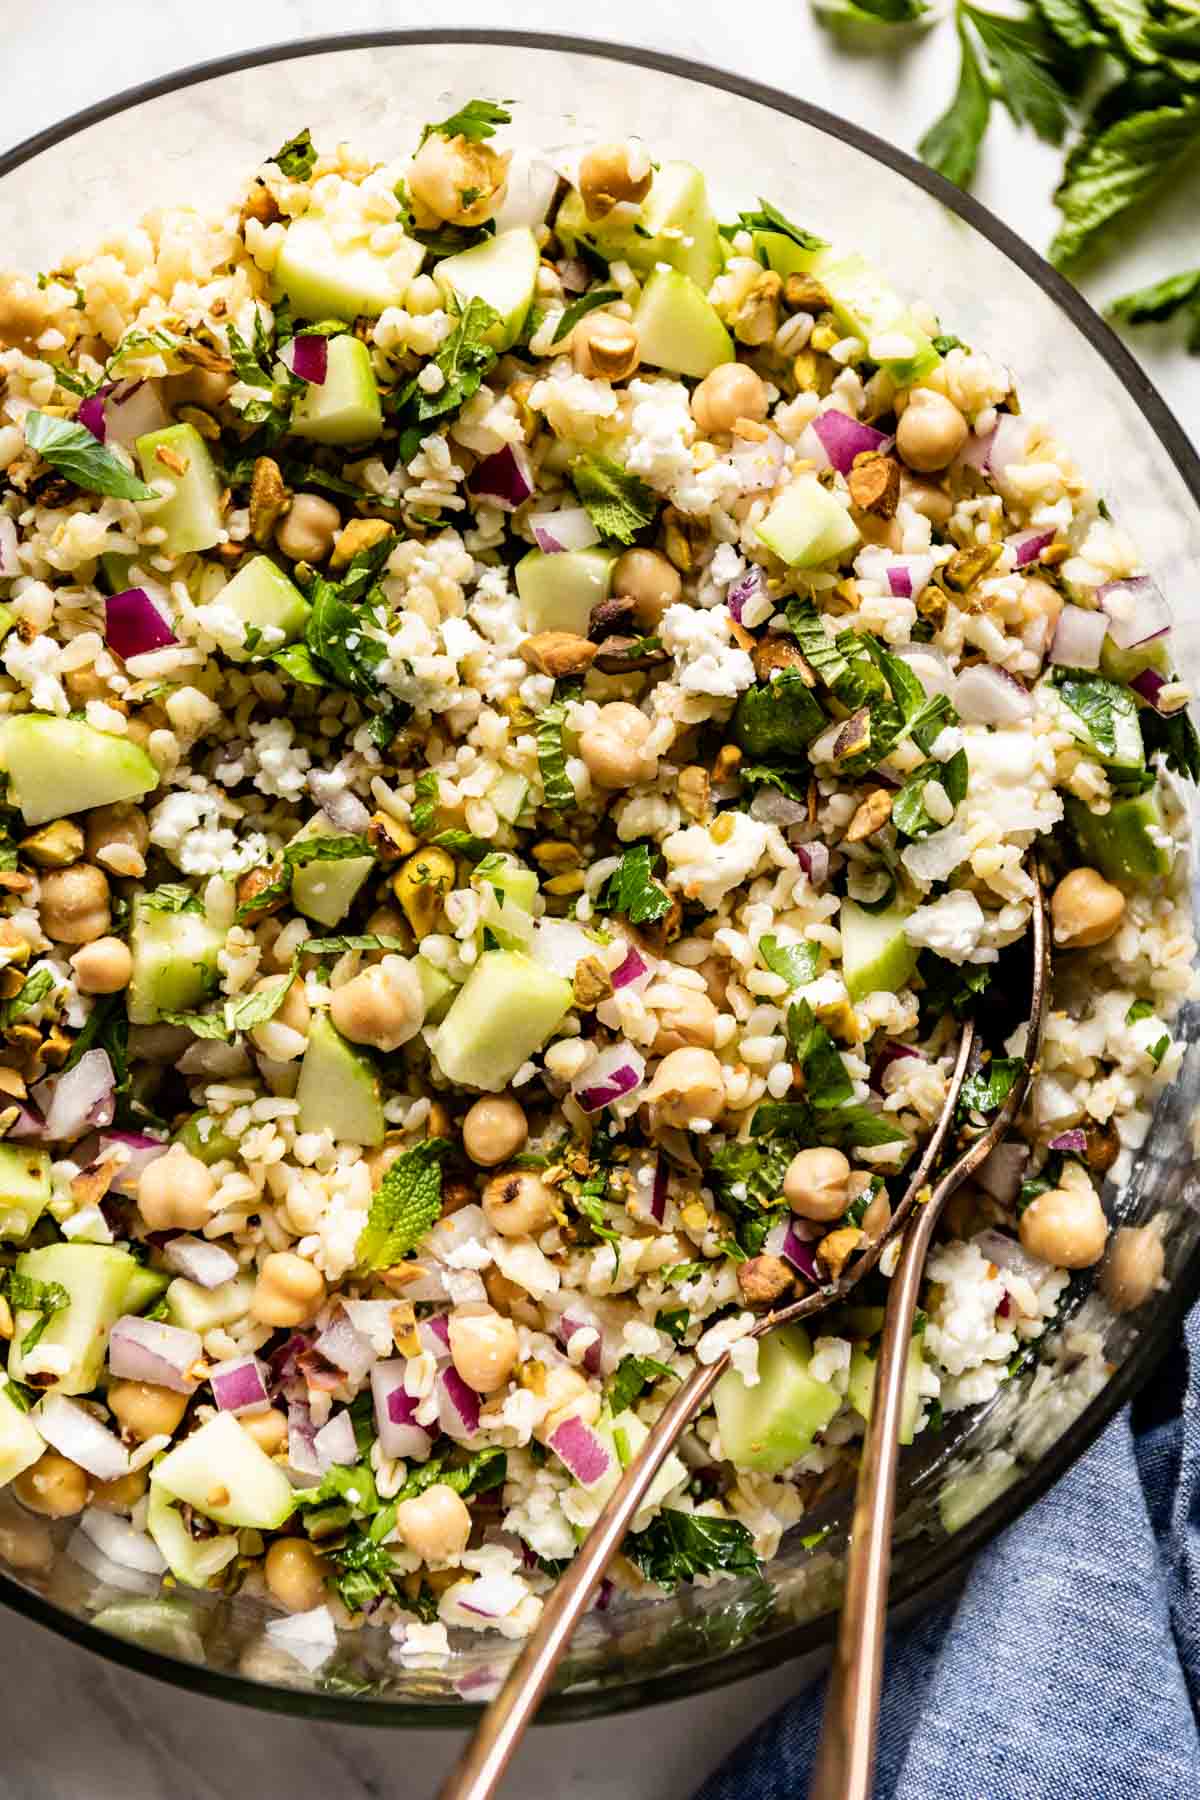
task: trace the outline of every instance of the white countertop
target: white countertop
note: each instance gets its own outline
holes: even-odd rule
[[[430,1796],[456,1749],[452,1737],[430,1732],[395,1735],[253,1713],[183,1695],[94,1658],[7,1614],[0,1635],[0,1800],[239,1800],[327,1800]],[[573,0],[508,0],[502,12],[474,4],[447,11],[441,21],[599,36],[674,53],[795,92],[910,148],[951,94],[956,74],[954,34],[949,29],[866,39],[897,54],[839,42],[815,26],[805,0],[762,0],[752,34],[744,10],[680,0],[608,0],[602,8]],[[195,62],[296,38],[439,22],[426,8],[374,0],[250,0],[250,4],[72,0],[6,0],[0,150],[117,91]],[[686,1800],[705,1774],[746,1731],[796,1689],[796,1671],[784,1668],[765,1678],[638,1715],[539,1731],[522,1750],[506,1792],[516,1800],[569,1795],[572,1800]],[[1059,154],[1016,130],[997,106],[975,192],[1039,250],[1048,244],[1056,217],[1051,200]],[[1081,283],[1094,303],[1200,261],[1200,216],[1192,198],[1176,190],[1145,228],[1124,231],[1120,251]],[[1200,359],[1184,356],[1177,331],[1140,332],[1130,341],[1183,424],[1200,438]]]

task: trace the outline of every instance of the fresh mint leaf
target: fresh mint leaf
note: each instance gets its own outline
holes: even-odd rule
[[[1200,738],[1187,709],[1183,708],[1168,715],[1162,715],[1147,706],[1139,711],[1139,718],[1147,760],[1161,754],[1169,769],[1194,783],[1200,783]]]
[[[436,834],[430,841],[433,846],[443,848],[472,862],[476,862],[489,853],[492,847],[488,842],[471,833],[459,828],[449,828]]]
[[[335,1465],[328,1470],[317,1487],[296,1490],[293,1506],[300,1512],[341,1500],[368,1516],[376,1515],[382,1504],[370,1465],[366,1460],[353,1465]]]
[[[807,803],[807,785],[804,770],[789,770],[766,764],[742,762],[737,771],[737,777],[744,787],[770,786],[798,804],[803,805]]]
[[[1164,181],[1178,173],[1184,158],[1200,144],[1200,94],[1180,93],[1176,102],[1122,118],[1087,144],[1072,161],[1055,197],[1063,221],[1050,249],[1050,260],[1060,268],[1077,261],[1095,242],[1101,232],[1125,212],[1146,200]]]
[[[427,392],[415,379],[401,392],[400,406],[410,410],[412,418],[419,424],[458,410],[477,390],[498,359],[498,353],[487,338],[502,322],[498,313],[484,300],[472,296],[460,312],[454,329],[438,350],[433,362],[443,376],[442,386],[434,393]]]
[[[334,861],[373,857],[374,853],[369,839],[366,835],[348,834],[343,835],[319,834],[294,841],[285,847],[283,854],[284,866],[290,870],[317,861]]]
[[[433,1485],[445,1485],[461,1496],[486,1492],[502,1486],[507,1476],[507,1454],[502,1447],[493,1445],[473,1453],[449,1467],[447,1456],[436,1457],[412,1469],[403,1485],[393,1498],[395,1503],[415,1497]]]
[[[637,533],[653,523],[659,504],[658,497],[639,477],[629,472],[616,460],[594,453],[584,453],[571,463],[568,473],[580,501],[603,538],[628,546],[633,544]]]
[[[426,769],[417,778],[415,786],[415,797],[410,820],[412,831],[418,836],[424,836],[433,825],[437,810],[439,790],[437,774],[431,769]]]
[[[853,1084],[846,1070],[843,1059],[827,1029],[817,1021],[810,1005],[801,999],[788,1008],[785,1025],[786,1035],[794,1057],[804,1072],[806,1101],[818,1109],[839,1108],[853,1098]]]
[[[106,1052],[113,1070],[117,1093],[123,1092],[128,1083],[128,1025],[124,993],[115,993],[96,1000],[63,1065],[64,1072],[74,1067],[88,1050],[98,1047]]]
[[[796,225],[769,202],[760,197],[758,211],[742,211],[738,216],[739,228],[752,232],[757,231],[777,233],[784,236],[804,250],[817,251],[828,247],[828,241]]]
[[[288,971],[246,994],[227,1000],[224,1010],[226,1020],[231,1032],[247,1032],[271,1019],[282,1006],[295,977]]]
[[[470,142],[482,142],[494,136],[497,127],[510,123],[512,116],[505,104],[481,99],[473,99],[447,118],[437,124],[425,124],[420,141],[424,143],[430,135],[436,133],[451,139],[461,136]]]
[[[681,1343],[690,1326],[690,1311],[685,1308],[662,1308],[656,1315],[654,1322],[656,1328],[663,1331],[677,1343]]]
[[[657,854],[649,844],[641,843],[632,846],[624,852],[619,866],[606,880],[596,901],[597,911],[617,913],[636,925],[655,923],[669,911],[673,902],[667,890],[653,873]]]
[[[621,1360],[609,1384],[608,1401],[610,1411],[615,1416],[626,1410],[644,1392],[661,1378],[674,1378],[673,1372],[668,1366],[653,1358],[627,1354]]]
[[[1096,21],[1084,0],[1035,0],[1036,11],[1050,31],[1070,50],[1081,52],[1104,45],[1106,41],[1104,32],[1098,28]]]
[[[82,399],[87,398],[98,392],[102,385],[101,381],[93,380],[68,364],[52,364],[58,386]]]
[[[290,139],[269,159],[290,179],[298,181],[308,181],[318,156],[307,127]]]
[[[39,454],[47,464],[84,491],[129,500],[150,500],[156,497],[155,490],[133,474],[82,425],[33,410],[24,417],[25,440],[29,448]]]
[[[576,806],[576,795],[567,771],[563,733],[566,715],[566,700],[556,700],[538,716],[535,736],[539,768],[542,778],[545,807],[559,812]]]
[[[1117,718],[1119,714],[1136,715],[1136,705],[1127,689],[1102,678],[1079,678],[1069,677],[1061,681],[1058,691],[1065,704],[1082,722],[1091,741],[1102,755],[1115,757],[1117,750]]]
[[[161,1013],[162,1022],[189,1030],[197,1038],[216,1041],[228,1041],[232,1035],[222,1008],[210,1013],[195,1011],[165,1011]]]
[[[203,913],[203,905],[199,897],[191,890],[181,884],[163,884],[140,895],[140,903],[143,909],[160,913],[173,914],[188,912]]]
[[[992,13],[960,0],[960,10],[975,28],[997,78],[998,94],[1016,122],[1028,124],[1041,138],[1055,144],[1061,144],[1069,123],[1071,100],[1061,81],[1062,48],[1034,16],[1019,18]]]
[[[948,108],[927,131],[918,143],[917,152],[925,163],[959,186],[967,187],[974,176],[983,139],[989,122],[992,94],[969,32],[960,14],[957,21],[960,56],[959,78],[954,98]]]
[[[965,797],[968,783],[968,761],[965,749],[961,749],[944,763],[926,762],[909,777],[894,798],[890,820],[898,831],[911,838],[920,838],[942,827],[925,809],[924,798],[927,785],[932,780],[938,781],[952,804],[957,807]]]
[[[842,0],[835,11],[840,16],[844,4],[846,16],[873,24],[898,25],[913,23],[923,18],[929,9],[924,0]]]
[[[356,555],[342,578],[336,581],[318,573],[308,592],[311,609],[306,624],[305,643],[317,670],[333,682],[364,699],[379,699],[378,667],[387,657],[387,648],[381,637],[387,622],[386,602],[377,582],[397,541],[392,535]]]
[[[815,980],[820,969],[822,950],[817,943],[807,940],[795,944],[781,945],[773,935],[761,937],[757,947],[764,964],[769,971],[784,978],[792,988],[804,986]]]
[[[973,1112],[986,1114],[993,1112],[1001,1105],[1024,1070],[1024,1060],[1018,1057],[994,1058],[982,1068],[964,1081],[958,1100],[957,1115],[961,1121]]]
[[[1164,279],[1151,285],[1122,296],[1111,304],[1108,310],[1110,317],[1128,325],[1165,322],[1181,312],[1189,322],[1188,349],[1200,354],[1200,269],[1193,269]]]
[[[296,642],[271,655],[268,660],[278,666],[293,680],[303,685],[325,688],[330,685],[329,681],[318,669],[307,643]]]
[[[620,290],[613,288],[601,288],[585,294],[573,302],[564,310],[551,340],[552,345],[557,344],[567,337],[577,323],[590,312],[620,299]]]
[[[380,950],[403,953],[406,941],[398,937],[376,934],[342,935],[305,940],[300,947],[300,955],[337,955],[350,951],[375,951]]]
[[[62,1284],[55,1282],[42,1282],[12,1269],[8,1272],[4,1287],[12,1312],[33,1312],[38,1315],[22,1336],[20,1346],[22,1353],[26,1355],[36,1347],[54,1316],[70,1305],[70,1294]]]
[[[429,1138],[403,1153],[387,1170],[371,1201],[368,1219],[358,1239],[355,1262],[363,1272],[392,1267],[417,1245],[441,1215],[442,1162],[451,1147],[446,1139]]]
[[[664,1508],[644,1531],[627,1536],[622,1549],[646,1579],[671,1592],[682,1581],[689,1581],[696,1575],[723,1571],[736,1575],[760,1575],[760,1566],[750,1531],[737,1520]]]
[[[761,1138],[757,1140],[730,1140],[711,1157],[707,1173],[722,1208],[734,1218],[737,1243],[750,1256],[760,1253],[770,1229],[787,1214],[783,1195],[783,1181],[795,1148],[793,1144]]]
[[[773,680],[757,683],[741,693],[732,721],[732,737],[742,750],[771,769],[778,758],[787,767],[803,765],[805,748],[829,722],[799,670],[787,669]]]
[[[759,1104],[751,1122],[751,1139],[779,1137],[793,1139],[793,1148],[831,1143],[844,1148],[880,1147],[905,1140],[906,1134],[869,1106],[862,1104],[846,1104],[818,1112],[806,1101]]]
[[[58,980],[50,968],[43,967],[31,973],[17,994],[3,1004],[3,1021],[5,1026],[11,1025],[38,1009],[57,988]]]

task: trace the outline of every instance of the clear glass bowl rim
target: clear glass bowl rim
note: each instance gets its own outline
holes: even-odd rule
[[[854,123],[766,84],[673,54],[569,34],[447,27],[328,35],[287,41],[197,63],[126,89],[71,115],[0,154],[0,178],[91,125],[150,100],[228,74],[304,57],[388,46],[488,44],[574,54],[634,65],[719,89],[774,109],[859,150],[931,195],[991,242],[1049,296],[1110,366],[1166,452],[1200,510],[1200,452],[1138,361],[1077,288],[979,201],[892,144]],[[972,1557],[1040,1498],[1092,1444],[1116,1414],[1146,1384],[1200,1292],[1200,1241],[1148,1322],[1134,1351],[1045,1456],[954,1536],[906,1558],[890,1589],[893,1610],[933,1592],[961,1571]],[[483,1708],[477,1704],[431,1705],[388,1699],[364,1703],[350,1695],[276,1687],[148,1650],[88,1624],[0,1573],[0,1602],[78,1645],[144,1675],[196,1692],[265,1710],[387,1728],[467,1728]],[[826,1615],[698,1665],[601,1689],[550,1694],[542,1705],[538,1723],[565,1723],[684,1698],[828,1648],[833,1642],[837,1614]]]

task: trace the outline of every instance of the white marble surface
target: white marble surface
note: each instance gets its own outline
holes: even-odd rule
[[[250,1713],[182,1694],[105,1664],[10,1615],[0,1626],[0,1800],[234,1800],[244,1792],[262,1800],[430,1796],[457,1747],[444,1733],[393,1735]],[[1,149],[118,90],[199,60],[326,32],[434,23],[423,7],[369,0],[254,0],[248,5],[109,0],[100,8],[92,0],[6,0]],[[762,0],[752,33],[740,8],[716,9],[687,0],[611,0],[601,9],[578,0],[507,0],[505,26],[593,34],[677,53],[795,91],[910,147],[953,87],[953,34],[944,29],[916,38],[895,59],[837,42],[816,27],[803,0]],[[767,1678],[627,1718],[540,1731],[523,1748],[506,1792],[523,1800],[547,1794],[593,1800],[684,1800],[724,1752],[796,1687],[799,1672],[785,1667]],[[1040,249],[1053,230],[1055,153],[1016,133],[1003,114],[993,124],[978,190],[982,198]],[[1149,227],[1125,234],[1120,253],[1084,282],[1094,301],[1200,259],[1200,213],[1177,191]],[[1137,352],[1186,425],[1200,437],[1200,360],[1184,358],[1177,337],[1164,331],[1138,336]],[[456,25],[498,23],[497,11],[472,4],[444,16]]]

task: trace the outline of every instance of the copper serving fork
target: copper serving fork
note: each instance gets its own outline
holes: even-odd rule
[[[855,1542],[870,1519],[871,1566],[866,1581],[859,1557],[858,1586],[848,1588],[827,1720],[832,1720],[835,1691],[839,1695],[837,1747],[830,1749],[834,1765],[868,1738],[867,1786],[828,1786],[820,1791],[822,1800],[866,1800],[874,1752],[874,1724],[880,1681],[900,1405],[907,1348],[920,1278],[933,1228],[944,1202],[1004,1135],[1023,1099],[1028,1078],[1015,1084],[992,1125],[955,1162],[930,1196],[929,1179],[940,1161],[952,1129],[959,1092],[970,1067],[977,1036],[973,1019],[965,1020],[943,1109],[890,1223],[877,1240],[861,1250],[839,1279],[758,1320],[748,1336],[757,1339],[780,1326],[808,1319],[843,1301],[914,1217],[891,1288],[903,1287],[903,1300],[889,1307],[876,1373],[874,1402],[854,1515]],[[663,1462],[728,1365],[728,1351],[709,1364],[700,1364],[676,1391],[591,1528],[581,1550],[547,1599],[538,1624],[439,1793],[439,1800],[486,1800],[492,1796],[551,1682],[558,1663]],[[1026,1069],[1040,1040],[1048,970],[1047,936],[1041,890],[1037,884],[1033,929],[1034,969]],[[854,1662],[855,1632],[873,1631],[872,1654]]]

